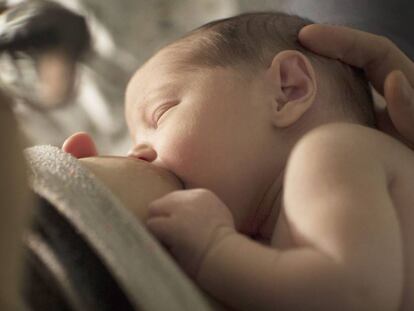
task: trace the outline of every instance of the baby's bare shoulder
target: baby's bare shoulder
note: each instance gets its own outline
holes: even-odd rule
[[[303,136],[296,145],[291,155],[292,156],[301,158],[306,157],[308,161],[324,161],[331,159],[330,163],[334,162],[339,163],[343,166],[347,162],[363,161],[364,158],[368,161],[378,162],[388,172],[398,168],[398,166],[406,166],[408,164],[414,168],[414,153],[410,149],[394,138],[375,129],[356,124],[346,123],[331,123],[315,128]]]
[[[393,138],[389,137],[378,130],[357,124],[347,123],[330,123],[318,127],[308,132],[299,140],[298,145],[304,145],[308,148],[322,147],[324,144],[330,147],[345,148],[357,148],[370,147],[379,143],[383,144],[388,140],[394,140]]]
[[[370,289],[370,293],[379,293],[374,300],[382,301],[384,292],[390,294],[384,301],[392,297],[399,297],[401,285],[402,256],[401,229],[396,215],[393,201],[387,188],[389,179],[383,160],[389,143],[386,136],[372,129],[350,124],[329,124],[311,131],[300,140],[293,150],[285,172],[283,206],[293,238],[299,246],[312,247],[331,257],[334,262],[340,262],[344,273],[353,284],[361,284]],[[390,283],[379,281],[378,275],[384,280],[394,280]],[[378,274],[378,266],[382,272]]]
[[[380,132],[363,126],[349,123],[331,123],[316,128],[305,134],[297,143],[294,147],[289,157],[286,170],[288,176],[295,175],[310,183],[316,182],[321,179],[325,179],[334,175],[341,176],[347,176],[349,172],[356,172],[363,174],[372,171],[385,171],[384,161],[383,160],[386,153],[386,140]],[[296,171],[298,174],[291,173]]]
[[[331,165],[335,162],[342,163],[351,159],[351,156],[363,152],[362,148],[366,149],[370,139],[371,134],[368,128],[346,123],[332,123],[320,126],[306,133],[295,145],[290,155],[288,162],[291,166],[293,161],[296,165],[305,166],[314,165],[322,163],[322,165],[328,164],[327,159]]]
[[[353,181],[375,176],[378,180],[382,180],[384,185],[397,176],[400,180],[402,176],[407,174],[403,167],[412,167],[414,177],[414,159],[413,152],[393,138],[374,129],[350,123],[332,123],[315,128],[303,136],[294,147],[288,159],[286,170],[285,183],[297,184],[301,183],[319,185],[321,181],[329,181],[330,185],[346,183],[350,188],[357,183]],[[372,182],[367,179],[367,183]]]

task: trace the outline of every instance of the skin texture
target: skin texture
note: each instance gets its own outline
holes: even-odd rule
[[[272,246],[267,249],[245,237],[260,231],[255,223],[258,213],[276,213],[282,209],[279,197],[281,193],[281,175],[292,147],[305,132],[328,121],[346,121],[342,115],[327,115],[320,112],[327,103],[325,94],[318,92],[316,74],[306,57],[295,51],[284,51],[275,56],[269,68],[260,71],[252,77],[240,76],[241,72],[228,68],[197,68],[188,63],[185,55],[167,47],[147,62],[132,78],[127,91],[126,118],[135,144],[131,155],[172,171],[183,181],[186,190],[174,192],[150,204],[147,225],[151,232],[165,244],[184,270],[204,288],[227,304],[238,309],[289,307],[295,305],[286,291],[297,286],[286,277],[281,279],[281,287],[286,286],[286,290],[275,291],[270,284],[276,280],[278,271],[294,271],[307,259],[311,259],[309,269],[315,269],[323,275],[322,279],[305,279],[299,276],[297,280],[310,290],[310,282],[323,291],[329,287],[330,282],[343,280],[337,278],[338,268],[329,264],[329,260],[318,251],[308,257],[302,255],[306,247],[298,247],[292,258],[294,264],[284,263],[279,266],[270,263],[284,253]],[[344,294],[324,302],[324,307],[330,307],[339,301],[345,302],[344,307],[360,306],[347,301],[349,296]],[[311,294],[305,290],[299,294],[309,305]],[[232,252],[245,260],[228,262]],[[337,288],[340,293],[348,293],[348,286]],[[254,275],[257,279],[249,283],[242,281]],[[249,294],[256,298],[251,301],[242,298]],[[224,276],[219,283],[215,277],[219,275]]]
[[[154,166],[144,161],[125,157],[86,157],[79,160],[82,165],[88,169],[106,185],[120,200],[127,209],[131,211],[140,220],[145,221],[148,217],[148,211],[147,207],[149,203],[173,191],[182,189],[181,183],[174,175],[167,171]]]
[[[140,220],[144,223],[148,218],[148,207],[151,202],[183,187],[181,181],[169,171],[155,166],[145,161],[129,157],[98,156],[97,149],[92,139],[88,134],[80,132],[73,135],[67,139],[63,145],[62,149],[67,152],[78,158],[81,164],[96,176],[123,204],[128,209]],[[215,310],[230,310],[212,297],[207,295],[206,297]]]
[[[284,186],[284,208],[292,243],[279,247],[278,243],[265,247],[239,234],[229,235],[209,251],[197,281],[209,291],[217,293],[225,301],[238,310],[391,310],[411,310],[413,306],[412,287],[413,276],[411,267],[413,250],[411,246],[413,211],[412,207],[413,197],[409,181],[414,178],[414,158],[411,151],[393,139],[369,128],[343,123],[333,123],[313,130],[297,143],[288,162]],[[391,188],[390,180],[399,185]],[[373,152],[377,153],[378,157],[372,158]]]
[[[287,155],[303,134],[325,123],[346,120],[344,116],[333,113],[329,115],[321,113],[329,102],[327,95],[318,91],[318,82],[312,67],[304,56],[297,52],[285,51],[275,56],[270,67],[247,79],[247,84],[230,68],[194,68],[187,62],[184,50],[179,53],[167,47],[152,58],[135,74],[128,86],[126,112],[128,125],[135,143],[133,155],[139,158],[143,155],[154,164],[171,170],[183,180],[186,190],[170,194],[150,204],[147,225],[156,237],[163,241],[185,271],[210,293],[236,309],[247,310],[297,309],[304,305],[311,309],[328,310],[338,306],[343,309],[394,310],[399,307],[402,289],[403,249],[399,233],[402,227],[396,217],[378,218],[365,214],[361,224],[357,210],[365,206],[377,206],[379,214],[393,215],[395,204],[390,198],[387,187],[388,179],[383,162],[370,161],[370,165],[361,165],[358,160],[369,159],[374,149],[355,149],[355,157],[341,157],[328,152],[342,147],[341,155],[354,153],[353,147],[330,144],[328,148],[321,148],[315,139],[302,153],[307,156],[294,157],[286,172],[284,200],[281,205],[275,196],[270,210],[285,212],[291,245],[281,250],[274,242],[267,247],[248,239],[242,229],[249,220],[250,212],[262,207],[252,199],[264,191],[266,197],[270,189],[281,188],[277,181],[281,168],[286,166]],[[307,183],[289,182],[292,170],[305,172],[302,177]],[[320,164],[316,171],[296,170],[306,163]],[[329,180],[330,190],[324,193],[317,186],[320,180]],[[303,217],[304,206],[314,209],[317,217]],[[368,185],[373,186],[366,199],[357,191]],[[268,190],[258,187],[272,177]],[[357,240],[365,240],[370,247],[360,248]],[[341,198],[332,210],[331,196]],[[372,222],[372,231],[367,232],[362,224]],[[327,218],[337,226],[324,226]],[[328,244],[330,248],[328,254],[326,236],[332,237]],[[380,277],[373,267],[382,270]],[[383,178],[374,178],[377,171]],[[332,175],[345,177],[328,179]],[[384,248],[392,251],[382,254]],[[319,150],[329,150],[325,155]],[[344,135],[344,142],[351,137]],[[235,262],[229,258],[241,258]],[[329,164],[330,158],[337,160]],[[369,138],[361,132],[361,137]]]
[[[298,148],[286,174],[289,181],[298,176],[308,181],[298,190],[295,182],[287,183],[283,211],[294,246],[286,242],[285,249],[264,246],[246,237],[249,231],[239,234],[250,215],[265,202],[274,210],[281,209],[276,190],[281,187],[277,177],[258,188],[241,191],[229,182],[224,182],[228,176],[243,176],[255,186],[259,181],[249,170],[249,165],[255,164],[261,178],[266,180],[267,170],[277,176],[281,174],[285,152],[280,147],[282,141],[289,151],[302,133],[297,128],[312,129],[320,99],[310,94],[315,90],[315,78],[309,70],[290,70],[308,66],[293,66],[299,59],[292,56],[276,59],[261,80],[238,87],[243,96],[236,98],[229,83],[231,72],[204,72],[202,77],[182,74],[173,79],[169,73],[178,73],[182,66],[169,68],[161,52],[151,61],[134,77],[127,96],[127,119],[135,145],[131,154],[172,171],[183,180],[186,190],[174,192],[150,204],[148,224],[155,236],[168,245],[173,255],[186,271],[204,288],[227,304],[239,309],[298,308],[305,305],[311,309],[328,310],[335,308],[366,310],[397,309],[402,285],[401,280],[402,242],[399,237],[400,225],[393,214],[394,210],[386,189],[389,171],[384,159],[372,160],[372,153],[379,148],[356,148],[358,159],[342,158],[330,154],[316,153],[312,162],[322,166],[317,172],[329,172],[333,176],[346,176],[336,196],[343,198],[342,204],[352,207],[359,205],[374,206],[383,214],[391,217],[375,218],[364,214],[366,222],[375,233],[383,232],[384,236],[368,233],[366,243],[370,248],[359,248],[357,242],[366,236],[358,213],[350,207],[339,213],[332,213],[327,202],[317,200],[326,196],[315,186],[322,176],[310,171],[303,177],[300,159],[323,149],[316,143],[333,129],[321,131],[302,142]],[[383,89],[379,88],[397,117],[403,110],[394,102],[402,88],[396,86],[396,76],[384,74],[388,68],[397,69],[412,65],[389,44],[381,45],[383,39],[369,37],[371,44],[377,42],[383,55],[363,47],[362,39],[356,46],[362,45],[358,56],[372,61],[354,63],[364,68],[375,85],[386,77]],[[149,102],[174,103],[175,111],[162,112],[162,126],[168,128],[166,121],[175,124],[176,128],[161,135],[159,126],[151,128],[149,114],[138,114],[139,109],[131,101],[137,104]],[[237,138],[236,131],[230,132],[237,124],[219,119],[221,114],[242,111],[238,116],[256,137],[256,141],[246,139],[250,144],[231,145]],[[361,181],[361,176],[352,173],[365,171],[364,177],[380,176],[362,183],[374,187],[366,202],[352,201],[361,195],[344,195],[350,191],[356,191],[355,181]],[[329,44],[342,50],[335,56],[353,64],[352,54],[354,50],[344,43],[353,35],[345,29],[346,34],[339,45]],[[314,207],[323,208],[314,214],[338,224],[327,228],[318,217],[302,217],[303,209],[310,202],[318,202]],[[218,155],[217,150],[225,154],[254,154],[250,161],[234,165]],[[155,86],[177,83],[181,78],[181,92],[160,95]],[[263,128],[251,127],[247,121],[259,116],[273,130],[272,134]],[[253,117],[247,99],[253,97],[264,106],[255,107]],[[290,142],[279,131],[288,125],[298,131],[290,131]],[[355,150],[348,145],[330,145],[327,150]],[[201,135],[204,124],[208,130],[210,143],[203,146],[200,142],[207,142]],[[356,134],[346,127],[342,134],[345,142]],[[235,98],[236,106],[232,109],[217,111]],[[208,98],[208,108],[197,107],[197,100]],[[348,169],[358,166],[361,158],[369,162],[359,170]],[[268,148],[264,151],[259,147],[258,137],[262,138]],[[403,122],[410,117],[400,118],[390,115],[393,122]],[[193,105],[193,110],[185,110],[184,99]],[[336,265],[337,259],[347,259],[347,265]],[[313,39],[307,40],[302,31],[301,38],[310,46]],[[198,89],[207,89],[207,93],[188,93]],[[194,133],[196,141],[184,135],[189,132]],[[409,132],[405,132],[397,125],[398,131],[410,138]],[[368,294],[360,296],[361,290],[358,284],[366,284],[362,291]],[[255,200],[255,193],[261,193],[262,200]],[[230,153],[222,148],[229,144],[232,148]],[[218,107],[213,104],[224,98],[222,105]],[[213,177],[217,172],[222,173],[217,181]],[[328,163],[330,158],[337,158],[338,162]],[[294,228],[289,227],[290,223],[301,224]],[[357,136],[366,137],[370,135],[361,132]],[[213,131],[217,126],[222,137]],[[206,153],[212,156],[208,159],[202,157]],[[233,127],[224,128],[226,121]],[[302,191],[308,195],[295,196]],[[208,165],[207,160],[214,163],[214,167]],[[324,119],[318,119],[319,124],[323,124]],[[371,258],[381,258],[373,263]],[[231,211],[234,222],[227,212]],[[180,87],[171,87],[175,92]],[[321,49],[321,53],[332,53]],[[256,94],[251,86],[257,87]],[[185,76],[192,78],[184,81]]]
[[[369,80],[380,95],[384,96],[386,106],[378,112],[378,124],[381,130],[390,134],[405,143],[412,148],[414,139],[414,127],[412,126],[414,117],[414,64],[394,43],[387,38],[345,27],[315,24],[303,28],[299,34],[299,40],[306,47],[314,52],[330,58],[339,59],[346,63],[364,70]]]
[[[167,49],[159,53],[140,69],[132,79],[127,90],[126,117],[134,143],[131,155],[138,158],[143,157],[155,165],[168,169],[182,180],[186,189],[204,188],[214,192],[232,212],[236,228],[240,231],[251,234],[252,218],[260,210],[270,210],[275,190],[275,183],[282,171],[285,158],[294,139],[285,139],[285,135],[274,136],[274,128],[284,128],[302,116],[316,95],[316,88],[311,77],[315,74],[308,65],[307,60],[299,53],[292,51],[278,55],[274,62],[273,70],[263,71],[250,80],[234,70],[222,68],[209,69],[188,65],[184,56],[174,55],[174,50]],[[290,71],[289,80],[281,79],[285,71]],[[228,157],[229,154],[243,154],[243,157]],[[298,99],[298,92],[305,94]],[[301,91],[296,85],[301,85]],[[155,118],[159,118],[155,125]]]

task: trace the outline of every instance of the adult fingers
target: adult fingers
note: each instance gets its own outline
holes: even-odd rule
[[[68,153],[77,158],[81,158],[88,157],[97,156],[98,154],[96,146],[93,140],[89,134],[83,132],[79,132],[72,135],[66,139],[62,146],[62,150]]]
[[[346,27],[317,24],[305,26],[299,33],[299,40],[304,46],[318,54],[328,57],[340,60],[350,65],[361,68],[365,71],[367,77],[378,92],[383,95],[384,93],[384,84],[387,77],[393,70],[399,70],[404,73],[411,85],[414,85],[414,64],[400,49],[387,38]]]
[[[409,144],[411,147],[414,146],[414,90],[401,71],[392,71],[386,79],[384,87],[384,96],[387,102],[387,108],[389,116],[398,132],[405,138],[404,142]]]

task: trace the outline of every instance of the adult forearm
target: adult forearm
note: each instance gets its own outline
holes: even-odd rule
[[[200,286],[225,304],[239,310],[333,310],[331,308],[348,310],[359,303],[349,290],[349,283],[345,281],[348,277],[341,273],[335,264],[327,257],[309,248],[303,248],[286,251],[281,251],[264,246],[240,234],[234,234],[226,238],[211,251],[206,258],[197,280]]]

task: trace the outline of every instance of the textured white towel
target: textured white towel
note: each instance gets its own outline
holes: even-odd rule
[[[136,308],[140,310],[178,310],[212,310],[202,292],[198,290],[183,272],[179,269],[171,258],[135,217],[125,209],[117,198],[96,178],[73,157],[58,148],[50,146],[36,146],[25,150],[30,169],[30,185],[34,191],[54,205],[57,209],[95,249],[103,261],[112,272],[114,277]]]

